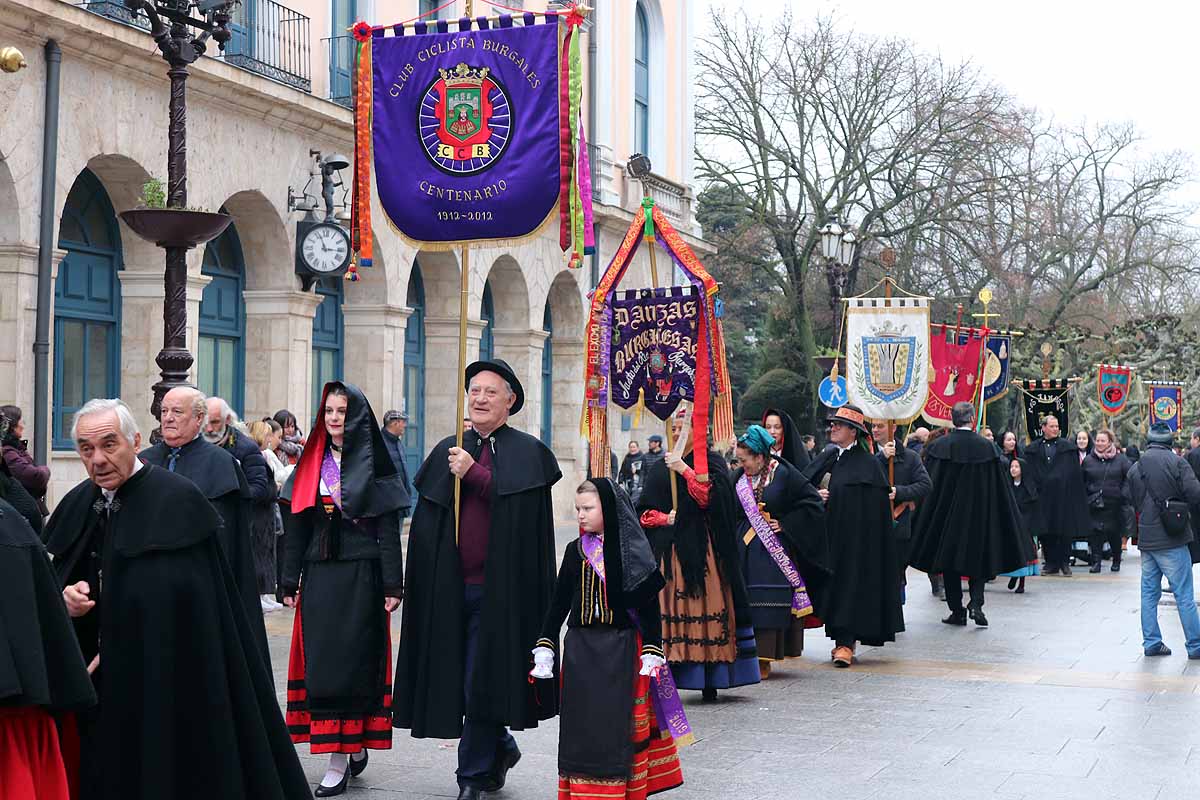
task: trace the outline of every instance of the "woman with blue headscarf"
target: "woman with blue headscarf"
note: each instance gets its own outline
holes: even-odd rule
[[[736,453],[740,465],[733,478],[739,508],[738,543],[740,562],[749,597],[749,606],[758,649],[760,675],[764,680],[770,675],[772,662],[802,655],[804,627],[821,626],[820,610],[814,607],[828,572],[828,556],[823,503],[819,494],[796,467],[773,453],[774,439],[763,426],[753,425],[739,438]]]

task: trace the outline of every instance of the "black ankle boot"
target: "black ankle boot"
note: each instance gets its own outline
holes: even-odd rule
[[[1093,563],[1089,569],[1089,573],[1097,574],[1102,571],[1102,562],[1100,558],[1096,558]]]

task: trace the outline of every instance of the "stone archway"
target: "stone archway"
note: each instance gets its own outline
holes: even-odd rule
[[[570,479],[561,483],[571,490],[586,474],[586,449],[579,431],[583,392],[584,298],[580,282],[583,271],[563,269],[554,277],[547,296],[546,307],[550,315],[552,331],[547,342],[550,349],[548,371],[552,389],[545,393],[552,405],[548,414],[542,417],[550,423],[549,446],[554,450],[564,475]],[[572,500],[567,496],[556,496],[556,508],[566,508]]]

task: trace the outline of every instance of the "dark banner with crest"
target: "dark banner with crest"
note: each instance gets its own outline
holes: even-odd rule
[[[1041,435],[1041,421],[1046,415],[1053,414],[1060,424],[1060,435],[1066,437],[1069,433],[1069,395],[1072,385],[1071,380],[1048,379],[1046,380],[1022,380],[1020,384],[1025,412],[1028,440],[1032,441]]]
[[[694,401],[697,360],[697,328],[702,312],[699,293],[694,286],[676,286],[660,289],[637,289],[618,293],[611,301],[611,328],[610,381],[612,402],[624,409],[632,408],[642,395],[647,410],[660,419],[667,420],[682,400]]]

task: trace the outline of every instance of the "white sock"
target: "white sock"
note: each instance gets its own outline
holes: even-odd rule
[[[345,774],[348,766],[348,756],[345,754],[335,753],[330,755],[330,761],[325,775],[321,782],[321,786],[332,787],[337,786],[341,781]]]

